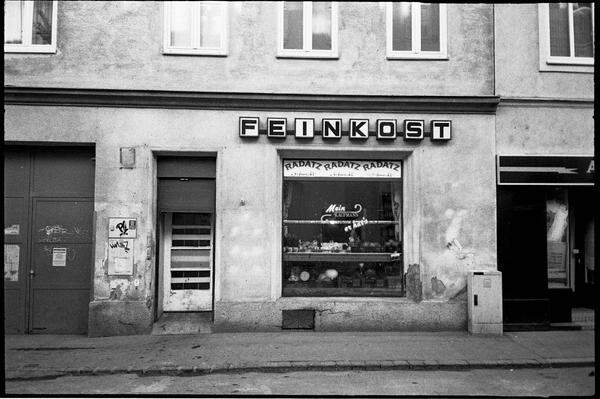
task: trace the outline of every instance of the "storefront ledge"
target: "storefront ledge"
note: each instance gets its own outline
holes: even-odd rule
[[[149,334],[152,329],[152,323],[153,319],[151,311],[144,301],[93,301],[89,304],[88,337]]]
[[[466,330],[467,322],[467,307],[465,302],[431,301],[415,302],[405,298],[379,298],[329,297],[323,298],[287,297],[267,302],[216,302],[215,307],[213,332],[258,331],[282,331],[283,310],[314,310],[314,322],[312,327],[304,327],[316,331],[447,331]]]

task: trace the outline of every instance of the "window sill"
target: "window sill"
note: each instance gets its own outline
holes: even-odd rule
[[[339,55],[335,52],[327,51],[320,52],[316,51],[279,51],[276,56],[278,58],[293,58],[300,59],[298,58],[315,59],[339,59]]]
[[[163,49],[163,55],[180,55],[203,56],[210,56],[225,57],[228,55],[226,50],[218,49],[209,49],[211,50],[205,49]]]
[[[386,60],[431,60],[446,61],[450,58],[445,54],[440,53],[440,54],[406,53],[391,53],[386,56]]]
[[[56,45],[28,45],[8,44],[4,44],[4,53],[29,53],[48,54],[52,54],[56,53]]]
[[[540,63],[540,72],[562,72],[585,73],[594,73],[594,59],[578,60],[570,58],[558,58],[549,58],[544,61],[542,60]]]
[[[546,61],[547,64],[572,65],[579,65],[594,66],[594,59],[591,57],[582,57],[578,58],[574,57],[549,57]]]
[[[404,289],[384,288],[370,288],[362,287],[358,288],[318,287],[289,287],[283,287],[282,296],[287,298],[294,297],[367,297],[405,297]]]
[[[330,301],[338,303],[380,303],[384,302],[392,304],[402,304],[404,303],[414,305],[414,300],[407,298],[406,295],[402,296],[284,296],[282,292],[282,295],[274,301],[285,307],[297,306],[299,305],[308,307],[313,306],[317,306]]]

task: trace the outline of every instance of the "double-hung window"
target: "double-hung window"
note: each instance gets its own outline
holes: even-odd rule
[[[278,24],[278,57],[334,58],[338,58],[338,11],[336,2],[287,2],[280,2]]]
[[[545,69],[544,64],[550,65],[555,64],[578,65],[594,65],[594,3],[549,3],[539,5],[540,27],[540,51],[541,69]]]
[[[227,3],[219,1],[204,1],[198,2],[182,1],[164,2],[164,12],[165,22],[163,52],[169,54],[212,55],[222,56],[227,55]]]
[[[57,1],[4,1],[4,52],[51,53],[56,52]]]
[[[391,2],[387,4],[386,43],[387,59],[447,59],[447,16],[445,4],[410,2]]]

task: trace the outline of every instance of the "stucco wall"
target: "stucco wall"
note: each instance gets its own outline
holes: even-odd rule
[[[493,95],[493,41],[492,6],[484,4],[448,4],[448,60],[385,60],[385,3],[343,2],[339,4],[339,60],[276,59],[277,2],[242,2],[229,4],[229,55],[225,57],[162,55],[162,5],[158,2],[100,2],[58,2],[57,54],[4,54],[5,84],[20,86],[67,87],[209,91],[317,93],[338,94],[449,95]]]
[[[563,99],[567,98],[590,99],[594,97],[593,73],[558,72],[540,71],[538,4],[494,4],[495,41],[495,63],[496,95],[504,97],[530,97]]]
[[[520,105],[508,106],[502,105],[498,107],[496,118],[497,154],[510,155],[538,155],[542,154],[571,155],[594,155],[594,114],[593,103],[586,106],[556,106],[549,105],[524,106]]]
[[[317,113],[242,112],[258,116],[265,122],[267,116],[308,117],[341,117],[346,130],[349,117],[370,118],[372,130],[377,118],[415,119],[451,119],[453,123],[453,140],[445,143],[434,143],[427,139],[411,145],[399,139],[392,143],[382,143],[372,138],[363,143],[350,143],[346,137],[334,144],[323,144],[320,137],[309,143],[298,143],[291,137],[282,142],[272,142],[261,136],[257,141],[245,141],[238,137],[238,112],[232,111],[6,106],[5,139],[10,141],[77,142],[96,142],[96,182],[95,205],[96,217],[94,299],[90,307],[90,326],[104,326],[120,333],[148,332],[153,311],[155,254],[155,227],[153,151],[213,151],[217,153],[215,278],[216,324],[224,323],[233,329],[236,311],[247,319],[236,325],[243,330],[258,316],[250,311],[258,303],[272,303],[261,307],[266,313],[257,318],[264,321],[262,328],[272,328],[269,321],[276,320],[282,308],[290,307],[290,298],[280,299],[281,287],[281,160],[277,150],[288,147],[301,149],[308,155],[326,147],[339,150],[404,151],[408,156],[405,161],[405,223],[412,226],[405,235],[405,272],[410,264],[416,264],[417,282],[411,289],[413,294],[386,310],[370,315],[378,307],[341,305],[326,301],[320,305],[355,309],[355,318],[345,320],[351,325],[362,319],[367,326],[372,317],[379,317],[378,326],[384,325],[385,316],[396,315],[388,321],[393,328],[424,326],[431,329],[456,328],[464,325],[466,315],[463,310],[466,273],[471,268],[496,269],[494,143],[494,115]],[[138,236],[134,244],[135,270],[130,278],[107,276],[107,229],[108,217],[129,216],[138,218]],[[119,163],[119,147],[136,147],[136,168],[121,169]],[[429,302],[448,306],[442,318],[433,322],[424,316]],[[323,328],[339,328],[340,322],[333,313],[324,312],[320,322]],[[113,302],[115,306],[107,308],[106,302]],[[139,287],[132,283],[139,278]],[[100,335],[111,332],[95,331]]]

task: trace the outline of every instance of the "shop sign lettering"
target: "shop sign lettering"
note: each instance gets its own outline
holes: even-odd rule
[[[239,136],[245,138],[257,138],[261,134],[271,138],[284,139],[288,136],[293,136],[297,139],[312,139],[316,136],[321,136],[323,140],[339,140],[343,136],[349,137],[350,140],[366,140],[370,137],[375,137],[379,140],[394,140],[401,136],[408,141],[419,141],[427,137],[435,141],[449,141],[452,137],[452,122],[448,120],[431,120],[427,132],[425,128],[425,120],[404,120],[400,130],[396,119],[382,119],[376,120],[374,126],[375,130],[370,130],[370,119],[348,119],[347,130],[343,129],[343,120],[334,118],[322,118],[319,125],[314,118],[295,118],[293,124],[289,124],[289,131],[287,118],[267,118],[264,128],[260,128],[261,124],[260,117],[239,117]]]
[[[289,159],[283,161],[283,169],[284,177],[289,178],[325,178],[329,177],[342,178],[401,178],[401,161],[377,160],[362,161],[356,160],[315,160]]]
[[[345,206],[340,204],[330,204],[323,215],[321,216],[321,220],[323,221],[338,218],[358,218],[360,213],[362,212],[363,208],[361,204],[354,204],[354,210],[347,211]]]

